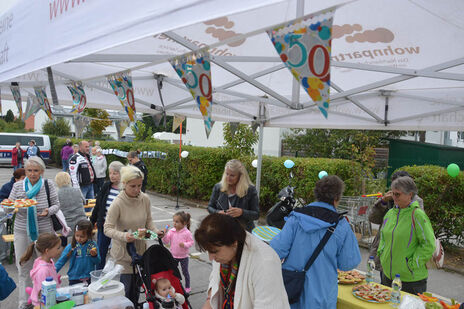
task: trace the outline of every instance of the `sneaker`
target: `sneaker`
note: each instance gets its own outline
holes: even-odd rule
[[[190,294],[191,290],[190,286],[189,288],[185,288],[185,292],[189,294]]]

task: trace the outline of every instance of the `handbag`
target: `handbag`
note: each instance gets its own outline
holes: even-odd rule
[[[55,214],[51,215],[50,216],[54,231],[61,231],[63,228],[62,224],[60,222]],[[51,206],[50,197],[50,193],[49,189],[48,180],[46,179],[44,184],[46,192],[48,204],[49,208]]]
[[[305,281],[306,273],[312,265],[328,241],[331,236],[334,232],[338,224],[339,220],[343,217],[344,213],[340,214],[330,211],[332,213],[336,216],[335,222],[333,222],[334,216],[332,215],[331,223],[335,223],[334,225],[329,227],[321,240],[308,261],[302,271],[294,270],[289,270],[282,268],[282,274],[285,288],[290,304],[298,302],[301,294],[304,289],[304,285]],[[311,208],[310,213],[304,210],[294,210],[300,212],[328,221],[326,209],[319,207],[311,206],[302,208]],[[315,215],[323,209],[325,214],[326,215],[319,216]],[[316,209],[320,209],[319,211]]]

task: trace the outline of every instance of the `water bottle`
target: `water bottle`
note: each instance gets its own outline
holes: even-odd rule
[[[55,305],[56,305],[56,283],[53,279],[53,277],[47,277],[45,281],[42,282],[41,295],[41,304],[40,308],[43,309],[48,309]]]
[[[147,302],[143,304],[143,309],[149,309],[150,307],[149,308],[149,303]]]
[[[400,275],[398,274],[396,274],[395,278],[392,283],[391,302],[392,307],[399,307],[399,306],[401,302],[401,294],[400,292],[402,288],[402,284],[400,279]]]
[[[373,282],[374,282],[374,276],[375,264],[374,257],[372,256],[370,256],[368,260],[367,265],[366,282],[369,284]]]

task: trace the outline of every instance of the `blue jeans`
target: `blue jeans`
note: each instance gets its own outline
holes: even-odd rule
[[[67,172],[69,168],[69,161],[64,159],[62,159],[62,167],[64,172]]]
[[[106,259],[109,246],[111,242],[111,238],[107,237],[104,233],[103,227],[99,228],[98,229],[97,240],[97,244],[100,254],[101,261],[100,262],[98,266],[97,264],[97,270],[99,270],[103,269],[106,263]]]
[[[22,165],[22,164],[23,163],[19,163],[15,166],[13,166],[15,172],[17,169],[24,167]]]
[[[82,193],[85,199],[94,199],[94,193],[93,184],[88,184],[90,185],[82,186],[80,188]]]

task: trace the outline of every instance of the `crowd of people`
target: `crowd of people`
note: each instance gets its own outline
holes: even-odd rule
[[[31,150],[24,154],[18,147],[13,177],[0,191],[2,197],[14,200],[24,198],[35,199],[38,205],[18,210],[14,224],[14,246],[18,276],[19,308],[28,308],[28,290],[33,305],[37,305],[41,281],[51,275],[60,284],[58,273],[69,262],[68,276],[70,285],[85,282],[90,283],[90,271],[104,268],[108,255],[123,268],[120,279],[124,285],[126,297],[136,304],[139,298],[139,289],[127,244],[141,257],[147,249],[146,241],[136,238],[133,232],[143,233],[154,232],[167,245],[182,271],[186,294],[191,292],[189,268],[189,249],[195,244],[199,250],[207,252],[213,264],[204,308],[337,308],[337,270],[351,270],[360,264],[361,257],[357,240],[347,220],[336,211],[344,191],[344,182],[334,174],[324,177],[315,184],[314,192],[316,201],[294,211],[289,215],[281,232],[268,244],[253,236],[251,232],[259,215],[258,194],[242,161],[232,160],[227,162],[220,182],[214,185],[207,209],[209,213],[201,222],[192,236],[190,214],[182,211],[174,214],[172,228],[157,229],[152,217],[150,200],[146,192],[148,169],[135,151],[128,153],[129,166],[115,160],[107,167],[106,159],[97,143],[91,147],[88,141],[80,141],[77,152],[69,139],[61,152],[63,171],[56,174],[54,181],[44,179],[45,164],[38,154],[41,150]],[[435,250],[434,233],[413,180],[406,172],[394,174],[391,189],[374,206],[369,218],[372,222],[382,225],[374,242],[372,254],[377,257],[377,269],[381,271],[381,283],[390,286],[395,275],[400,273],[404,290],[415,294],[426,290],[428,272],[425,265]],[[158,297],[180,298],[166,279],[156,277],[153,283]],[[303,283],[295,297],[289,299],[287,273],[302,273]],[[53,215],[64,219],[62,224],[71,228],[58,238],[51,219]],[[88,220],[84,211],[85,201],[96,197],[96,203]],[[24,155],[27,159],[23,168],[19,165]],[[4,269],[0,268],[0,279],[4,278]],[[95,227],[97,231],[96,242],[94,232]]]

